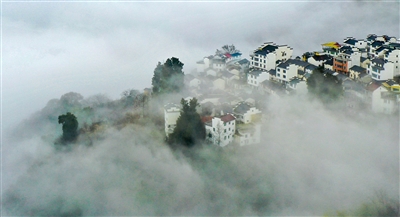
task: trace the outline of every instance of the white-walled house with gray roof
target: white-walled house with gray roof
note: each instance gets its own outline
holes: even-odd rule
[[[372,79],[376,80],[377,81],[384,81],[389,79],[393,79],[394,75],[394,63],[388,61],[380,58],[376,58],[372,59],[369,66],[368,65],[367,73],[371,75]]]
[[[281,63],[276,67],[276,78],[279,82],[283,83],[287,83],[292,79],[298,76],[298,67],[294,64],[288,64],[291,62],[286,62],[288,61]]]
[[[247,76],[247,82],[250,86],[255,87],[259,87],[262,82],[266,80],[269,80],[269,74],[268,72],[263,70],[256,69],[251,71],[250,71]]]
[[[251,58],[250,63],[250,67],[257,69],[266,70],[268,70],[275,69],[277,62],[281,62],[291,58],[294,49],[286,45],[275,45],[277,44],[270,42],[266,42],[268,43],[265,43],[257,49],[253,51],[250,55]]]

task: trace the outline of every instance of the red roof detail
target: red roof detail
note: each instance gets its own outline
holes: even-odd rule
[[[373,92],[375,90],[381,86],[373,82],[371,84],[367,85],[366,89],[369,91]]]
[[[203,123],[205,123],[212,120],[213,117],[211,116],[205,116],[201,117],[202,124]]]
[[[236,119],[235,117],[230,114],[226,114],[228,115],[225,115],[219,118],[224,122],[229,122]]]

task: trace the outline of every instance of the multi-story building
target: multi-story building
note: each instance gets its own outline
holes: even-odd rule
[[[275,45],[277,44],[270,42],[266,42],[268,43],[265,43],[257,49],[253,51],[250,55],[251,58],[250,63],[250,67],[252,67],[256,69],[267,70],[275,69],[276,65],[281,62],[285,61],[288,59],[290,59],[293,53],[293,48],[290,47],[286,45]]]
[[[227,114],[219,117],[213,117],[212,120],[205,123],[207,140],[211,142],[216,145],[223,147],[227,145],[232,142],[233,142],[236,129],[235,117],[231,114]]]
[[[375,58],[373,59],[372,59],[369,66],[368,67],[367,73],[371,75],[372,79],[376,80],[377,81],[384,81],[389,79],[393,79],[394,73],[394,63],[386,61],[386,60],[379,58]]]

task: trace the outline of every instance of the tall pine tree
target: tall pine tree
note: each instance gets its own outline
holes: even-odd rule
[[[162,66],[160,61],[154,71],[154,74],[152,80],[153,90],[153,94],[158,95],[166,93],[176,93],[182,90],[184,86],[184,72],[182,71],[184,63],[180,62],[178,58],[172,57],[166,61]]]
[[[206,132],[205,127],[201,120],[200,115],[196,112],[196,108],[198,105],[197,100],[198,99],[194,98],[188,102],[182,98],[181,102],[182,108],[180,113],[180,117],[177,120],[176,126],[172,134],[168,138],[168,142],[171,144],[179,144],[183,145],[187,147],[191,147],[200,142],[204,141]]]

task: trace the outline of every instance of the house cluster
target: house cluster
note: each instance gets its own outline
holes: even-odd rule
[[[206,129],[206,140],[216,145],[223,146],[235,143],[241,145],[255,144],[260,142],[261,123],[263,120],[262,103],[259,104],[257,95],[283,96],[289,94],[307,94],[306,80],[317,67],[323,66],[324,72],[335,76],[342,81],[349,110],[356,109],[357,105],[362,104],[376,112],[390,114],[397,112],[400,99],[400,84],[393,79],[400,74],[400,41],[394,37],[370,35],[365,39],[345,38],[342,43],[334,42],[323,43],[321,51],[307,52],[301,57],[292,58],[293,49],[287,45],[280,45],[270,42],[265,43],[250,53],[249,60],[242,57],[242,53],[231,46],[225,46],[223,51],[217,50],[216,54],[208,56],[197,62],[197,73],[185,75],[185,83],[192,97],[196,97],[199,103],[198,110]],[[180,113],[180,105],[170,103],[164,106],[166,137],[172,132]]]

